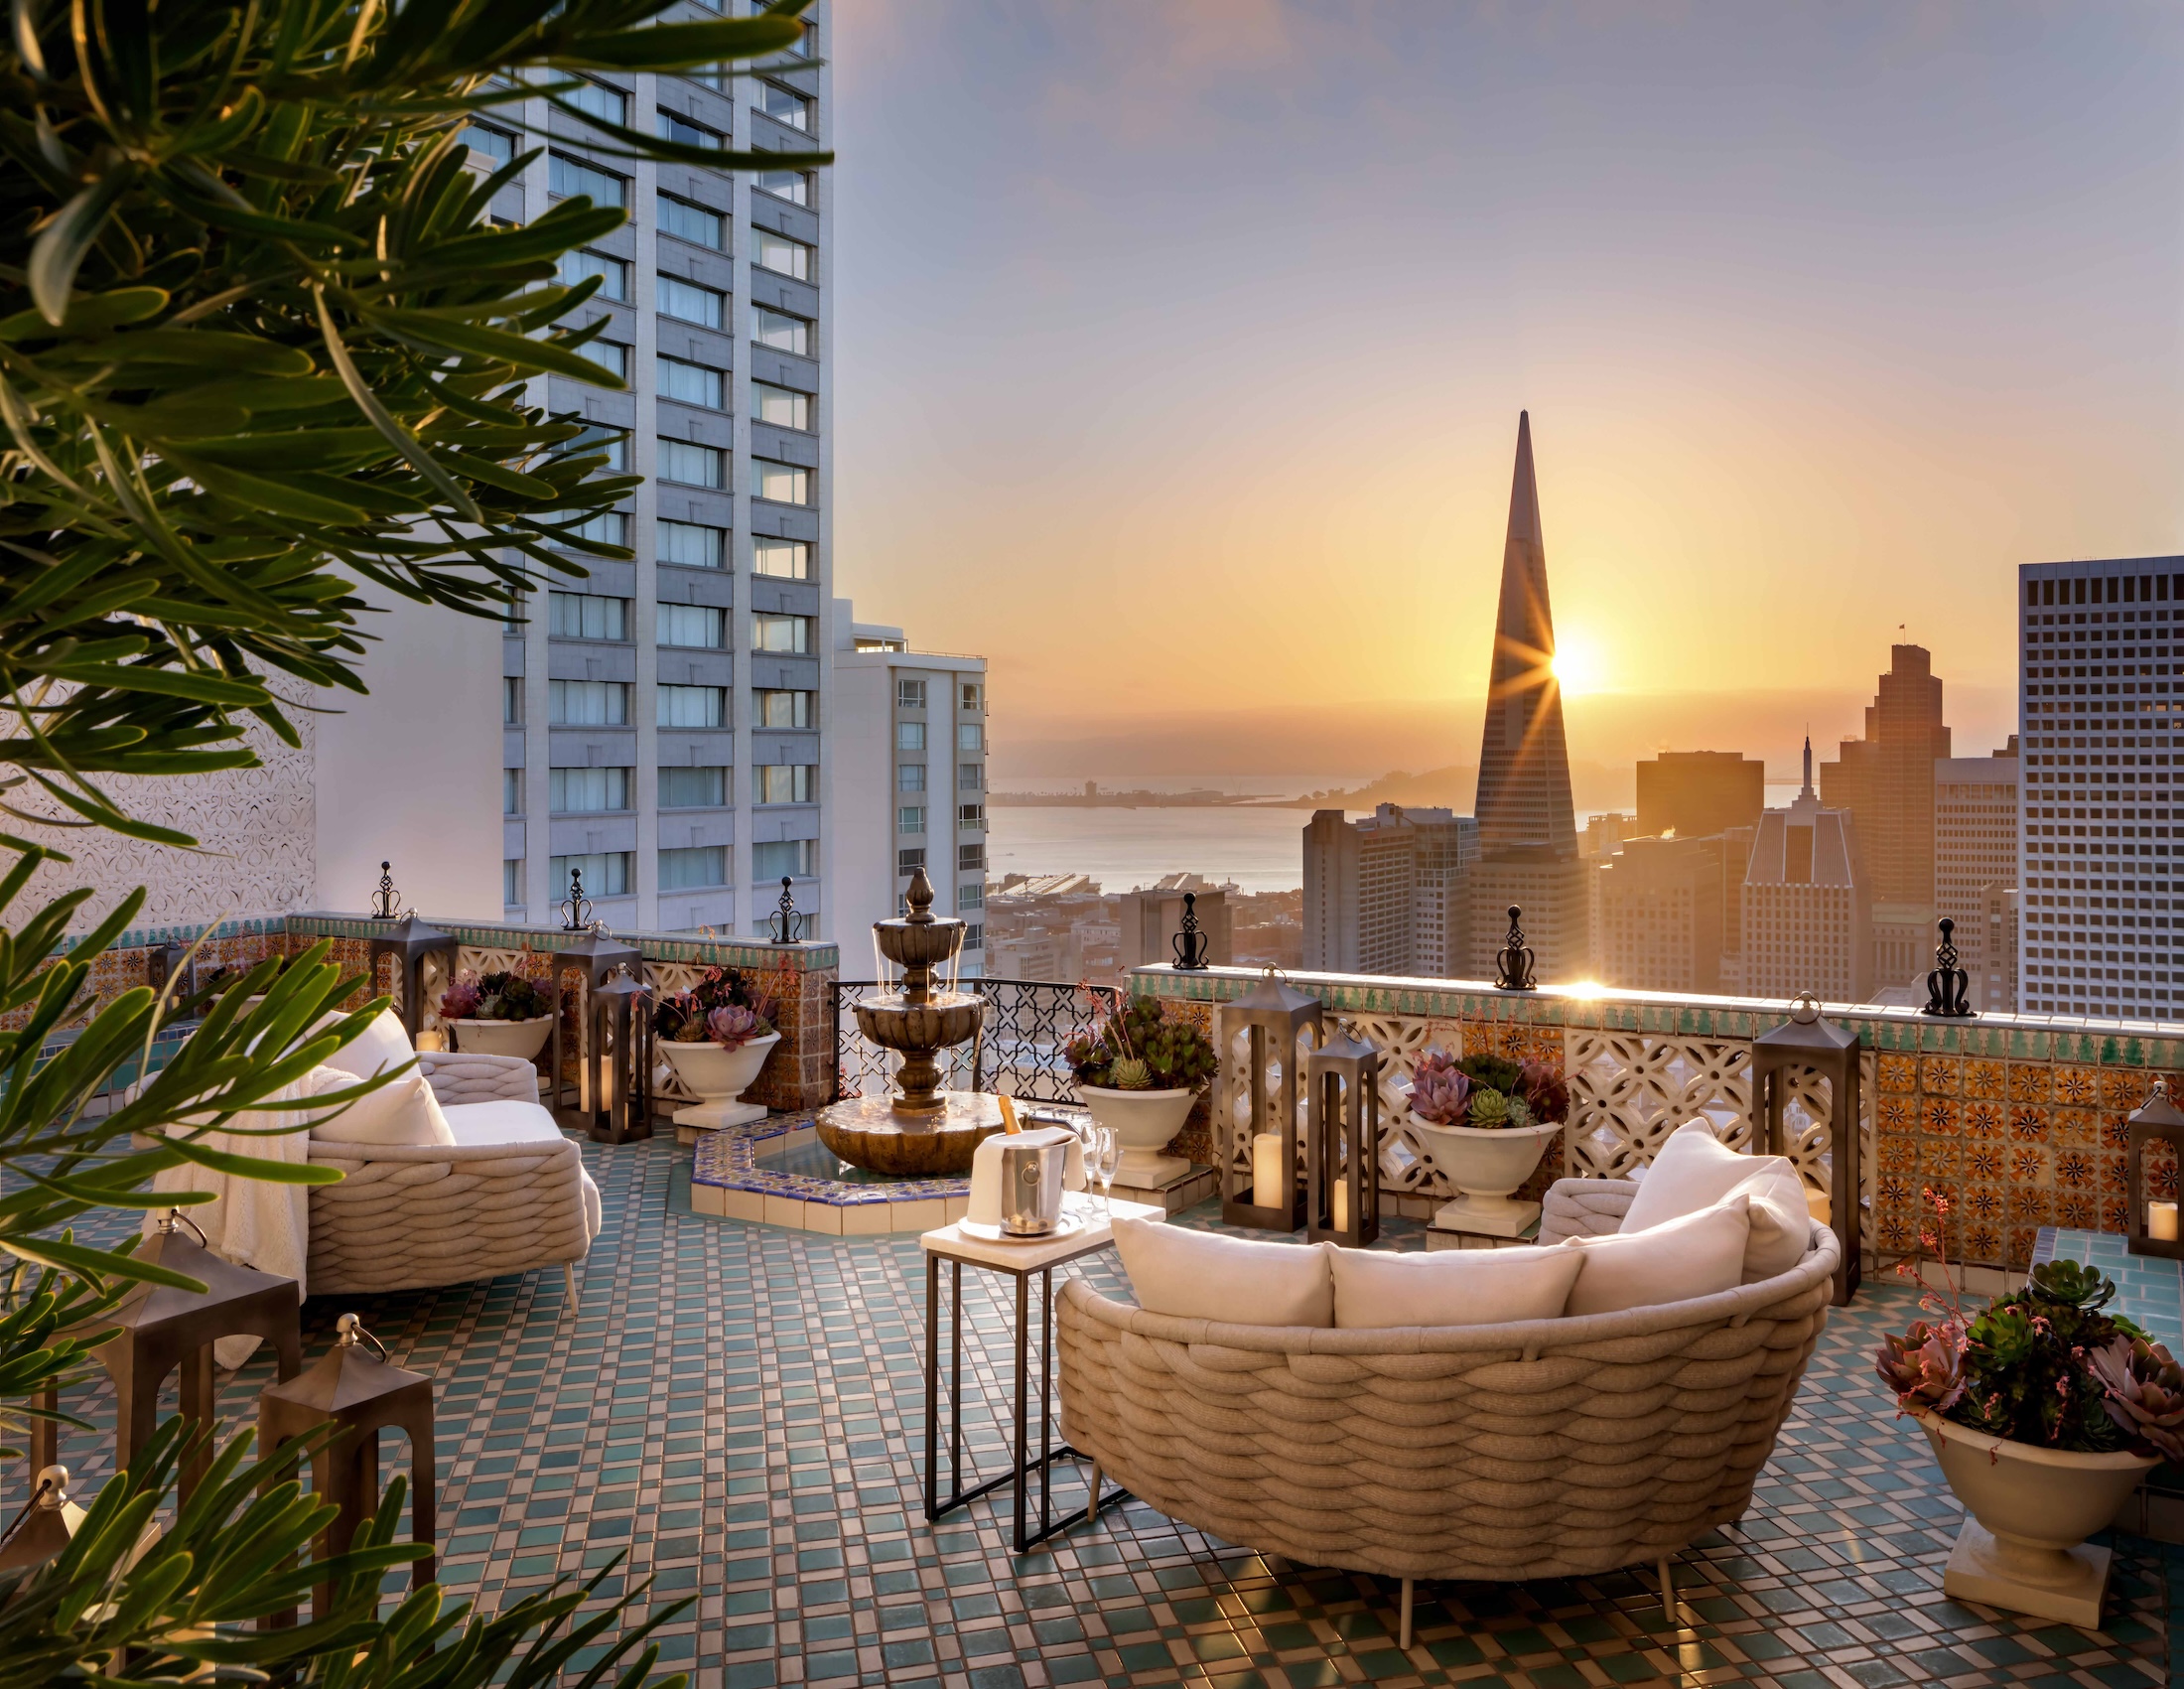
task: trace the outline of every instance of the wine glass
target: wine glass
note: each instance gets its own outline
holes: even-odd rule
[[[1095,1173],[1101,1185],[1103,1204],[1107,1217],[1112,1221],[1112,1183],[1118,1169],[1121,1147],[1117,1131],[1108,1127],[1097,1127],[1095,1131]]]

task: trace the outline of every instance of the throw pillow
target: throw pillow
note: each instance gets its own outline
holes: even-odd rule
[[[410,1073],[397,1078],[342,1108],[317,1117],[310,1130],[314,1140],[384,1146],[417,1145],[454,1145],[457,1139],[428,1084],[420,1074]],[[324,1095],[354,1086],[359,1076],[326,1064],[311,1069],[312,1095]]]
[[[1128,1216],[1113,1221],[1117,1248],[1141,1309],[1160,1314],[1248,1325],[1332,1327],[1333,1292],[1327,1259],[1330,1245],[1307,1246],[1240,1239]]]
[[[1706,1123],[1694,1120],[1674,1132],[1642,1179],[1618,1231],[1638,1232],[1710,1206],[1739,1192],[1751,1196],[1750,1228],[1743,1281],[1754,1282],[1789,1271],[1801,1261],[1809,1246],[1811,1217],[1803,1183],[1793,1164],[1784,1157],[1741,1154],[1719,1141]]]
[[[1741,1192],[1710,1207],[1634,1232],[1567,1238],[1560,1247],[1579,1254],[1582,1265],[1564,1311],[1570,1317],[1676,1303],[1732,1289],[1743,1281],[1743,1265],[1750,1232],[1750,1198]]]
[[[1330,1260],[1337,1328],[1455,1327],[1560,1317],[1584,1261],[1576,1252],[1551,1246],[1448,1250],[1403,1254],[1337,1248]]]
[[[323,1064],[359,1077],[369,1077],[390,1067],[397,1067],[413,1061],[416,1054],[399,1018],[390,1010],[383,1010],[367,1027],[360,1037],[329,1056]]]

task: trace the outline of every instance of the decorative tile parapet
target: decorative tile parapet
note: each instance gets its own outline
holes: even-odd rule
[[[832,941],[776,945],[757,939],[607,929],[604,936],[637,947],[647,960],[698,966],[732,966],[748,972],[786,970],[801,973],[839,971],[839,949]],[[568,930],[559,926],[444,920],[423,914],[420,918],[475,948],[558,951],[591,936],[588,932]],[[366,915],[314,912],[282,916],[282,927],[289,935],[370,938],[383,926]]]
[[[783,1115],[704,1134],[694,1149],[690,1198],[694,1212],[835,1235],[860,1235],[934,1229],[960,1216],[967,1206],[970,1181],[962,1177],[893,1180],[883,1184],[860,1184],[766,1167],[759,1160],[764,1152],[802,1147],[816,1140],[810,1114]]]
[[[2156,1079],[2184,1069],[2184,1025],[2138,1027],[2068,1016],[1988,1015],[1957,1023],[1872,1005],[1826,1005],[1827,1016],[1857,1032],[1864,1052],[1861,1122],[1865,1248],[1883,1265],[1916,1249],[1925,1189],[1952,1198],[1946,1242],[1954,1259],[2020,1272],[2029,1265],[2042,1226],[2121,1233],[2125,1224],[2124,1122]],[[1393,1082],[1426,1048],[1557,1059],[1570,1082],[1573,1116],[1562,1168],[1541,1171],[1616,1178],[1646,1165],[1676,1126],[1701,1117],[1738,1148],[1751,1146],[1750,1041],[1787,1018],[1787,1002],[1583,988],[1505,993],[1468,981],[1296,973],[1287,982],[1318,997],[1349,1030],[1381,1047]],[[1260,974],[1236,967],[1183,973],[1164,965],[1133,970],[1133,988],[1210,1030],[1217,1005],[1246,991]],[[1446,1196],[1447,1186],[1412,1137],[1402,1095],[1383,1085],[1383,1189]],[[1791,1157],[1819,1190],[1831,1157],[1824,1084],[1814,1077],[1787,1108]],[[2173,1195],[2177,1172],[2172,1162],[2152,1167],[2155,1193]],[[1210,1139],[1176,1150],[1213,1159]]]

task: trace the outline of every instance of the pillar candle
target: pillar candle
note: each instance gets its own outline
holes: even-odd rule
[[[1349,1228],[1349,1188],[1347,1178],[1341,1178],[1334,1183],[1332,1199],[1333,1229],[1346,1232]]]
[[[1291,1200],[1291,1183],[1284,1162],[1282,1136],[1277,1133],[1255,1135],[1253,1142],[1254,1206],[1288,1208]]]
[[[1808,1187],[1805,1194],[1812,1221],[1827,1227],[1832,1222],[1832,1200],[1829,1193]]]
[[[2151,1239],[2176,1242],[2179,1235],[2179,1204],[2172,1200],[2150,1200],[2147,1205],[2147,1234]]]

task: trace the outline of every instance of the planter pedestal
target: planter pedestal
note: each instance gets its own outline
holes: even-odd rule
[[[1432,1223],[1437,1229],[1501,1238],[1521,1238],[1541,1215],[1540,1202],[1516,1199],[1513,1195],[1532,1175],[1550,1144],[1566,1129],[1561,1123],[1547,1122],[1511,1128],[1444,1127],[1414,1118],[1410,1128],[1415,1140],[1459,1195],[1436,1210]]]
[[[1430,1224],[1443,1230],[1496,1237],[1519,1238],[1537,1221],[1542,1210],[1542,1203],[1505,1196],[1477,1195],[1465,1193],[1436,1209]]]
[[[1997,1538],[1969,1514],[1946,1567],[1943,1589],[1950,1597],[2099,1630],[2112,1554],[2109,1548],[2087,1542],[2066,1550],[2032,1549]]]

